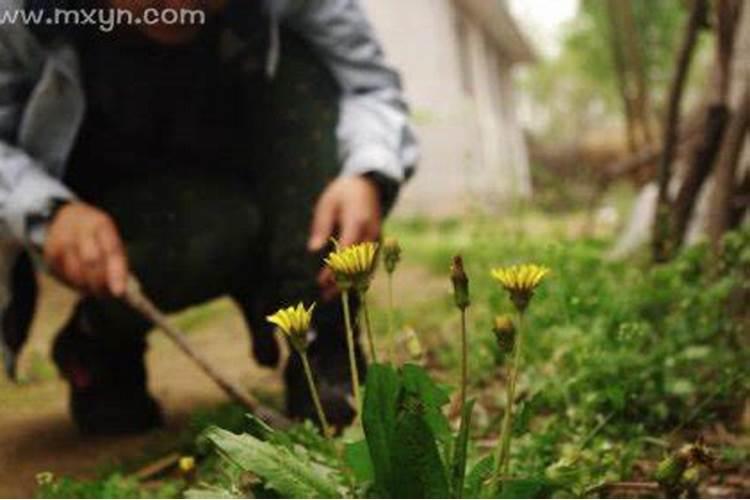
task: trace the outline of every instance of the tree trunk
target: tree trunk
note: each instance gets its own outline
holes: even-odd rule
[[[652,249],[654,261],[661,262],[668,260],[674,252],[674,245],[669,236],[669,219],[670,209],[669,186],[672,175],[672,166],[677,144],[679,129],[680,107],[691,62],[699,32],[705,23],[707,11],[707,0],[693,0],[689,18],[678,54],[676,70],[670,87],[669,98],[669,105],[664,127],[664,152],[661,159],[658,178],[658,201],[652,239]]]
[[[632,104],[634,123],[637,136],[636,140],[639,147],[653,143],[653,136],[648,112],[649,108],[649,100],[648,87],[646,79],[645,66],[642,55],[643,48],[637,26],[634,21],[632,2],[614,1],[621,29],[626,72],[630,90],[629,94]]]
[[[733,204],[735,192],[737,166],[746,141],[750,122],[750,82],[746,82],[741,104],[730,121],[720,152],[714,176],[714,185],[709,204],[709,219],[708,234],[714,250],[718,252],[722,236],[731,228],[732,217],[734,209]]]
[[[714,165],[729,116],[727,102],[730,77],[730,65],[740,4],[733,0],[719,0],[716,5],[716,15],[715,40],[716,52],[711,91],[710,102],[706,110],[703,138],[696,144],[690,155],[691,160],[688,164],[684,174],[679,191],[673,205],[670,237],[674,247],[683,245],[687,228],[693,214],[697,198]]]
[[[638,148],[635,126],[633,104],[630,97],[626,65],[622,47],[623,47],[622,34],[617,18],[616,12],[618,0],[609,0],[607,4],[607,16],[610,25],[609,42],[613,63],[616,72],[618,89],[622,102],[625,121],[626,137],[629,150],[634,153]]]

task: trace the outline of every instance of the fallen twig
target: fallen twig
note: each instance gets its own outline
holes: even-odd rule
[[[286,428],[290,426],[290,420],[275,410],[265,406],[235,383],[219,373],[203,355],[193,349],[187,340],[185,334],[175,327],[161,311],[143,294],[140,284],[137,279],[131,277],[124,298],[125,302],[149,320],[160,329],[175,343],[177,347],[191,359],[230,397],[273,427],[278,428]]]
[[[658,491],[660,487],[657,482],[653,481],[644,482],[630,481],[617,481],[615,482],[606,482],[592,487],[586,490],[584,496],[600,491],[605,490],[620,489],[639,490]]]
[[[132,477],[140,481],[144,481],[154,477],[174,466],[179,462],[181,456],[178,452],[173,452],[141,468],[132,474]]]

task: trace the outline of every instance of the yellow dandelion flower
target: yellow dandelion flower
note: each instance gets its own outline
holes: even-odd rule
[[[326,265],[332,270],[335,276],[337,283],[342,290],[347,290],[354,287],[362,291],[366,290],[369,286],[371,277],[375,266],[379,245],[373,242],[365,242],[341,248],[338,248],[330,253],[325,260]]]
[[[274,314],[266,317],[267,321],[277,326],[284,334],[288,336],[292,344],[296,349],[304,351],[307,347],[309,330],[315,305],[314,303],[307,309],[301,301],[296,307],[294,306],[280,309]]]
[[[535,290],[542,281],[550,272],[548,268],[534,264],[524,264],[492,269],[491,276],[501,284],[509,293],[514,304],[519,311],[524,311],[533,295]]]

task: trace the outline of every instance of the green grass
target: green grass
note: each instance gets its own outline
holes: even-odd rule
[[[413,326],[431,353],[429,367],[441,381],[455,385],[458,379],[459,320],[449,292],[448,268],[454,254],[462,253],[470,280],[472,303],[469,314],[471,396],[479,397],[472,435],[490,443],[497,437],[504,404],[505,358],[495,344],[491,329],[493,315],[513,311],[505,292],[488,276],[490,267],[532,261],[552,268],[552,275],[542,284],[528,311],[525,363],[519,389],[520,413],[514,424],[512,473],[524,477],[542,477],[556,482],[558,495],[582,496],[590,486],[613,480],[648,479],[649,472],[634,468],[636,461],[652,465],[664,455],[720,421],[733,434],[744,433],[738,422],[750,390],[748,376],[747,311],[731,304],[738,291],[746,297],[750,284],[750,232],[730,236],[719,270],[705,247],[694,247],[669,264],[653,267],[644,256],[621,262],[609,261],[604,257],[611,241],[595,239],[566,240],[565,219],[546,221],[540,236],[524,236],[524,224],[535,224],[534,214],[504,225],[481,217],[467,221],[450,220],[437,223],[416,219],[389,223],[388,234],[399,238],[404,251],[403,266],[426,268],[433,283],[407,283],[395,292],[411,306],[398,308],[398,324]],[[144,491],[122,479],[121,469],[93,483],[69,482],[52,496],[140,495]],[[212,423],[234,430],[243,425],[236,411],[231,418],[219,421],[221,414],[200,416],[180,446],[189,453],[196,452],[190,445],[198,430]],[[740,467],[748,453],[739,446],[719,446],[716,454],[726,465]],[[206,479],[221,477],[221,473],[210,460],[200,468]],[[374,315],[375,331],[385,332],[386,312],[379,308]],[[147,492],[151,495],[178,495],[180,488]],[[480,445],[471,453],[474,458],[488,451]],[[42,495],[51,493],[49,485],[40,489]]]

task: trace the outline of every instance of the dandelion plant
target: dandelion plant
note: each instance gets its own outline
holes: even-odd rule
[[[392,350],[395,346],[394,305],[393,276],[396,268],[401,259],[401,254],[402,250],[397,239],[393,238],[388,238],[384,241],[382,249],[384,266],[387,274],[388,282],[388,332]]]
[[[453,285],[455,306],[459,309],[461,318],[461,387],[460,398],[462,411],[466,404],[468,377],[468,351],[466,325],[466,309],[470,306],[469,287],[469,281],[464,269],[462,256],[458,255],[453,258],[453,263],[451,267],[451,280]]]
[[[354,349],[354,340],[351,317],[349,294],[351,290],[358,292],[365,317],[367,336],[372,359],[376,360],[375,348],[369,321],[369,312],[367,306],[367,294],[373,274],[378,245],[372,241],[335,249],[324,261],[333,272],[341,295],[347,334],[347,341],[353,389],[358,412],[360,411],[362,402],[360,394],[359,379]]]
[[[314,379],[307,354],[309,342],[310,325],[315,304],[307,308],[301,302],[295,307],[282,308],[274,314],[267,317],[267,321],[277,326],[288,338],[292,346],[301,358],[305,374],[320,423],[325,435],[331,437],[332,431],[325,414]]]
[[[493,479],[494,486],[498,485],[502,476],[507,475],[509,469],[511,436],[516,387],[522,358],[523,323],[525,312],[533,296],[536,289],[549,272],[548,268],[532,264],[527,264],[493,269],[491,275],[509,294],[511,301],[514,305],[518,314],[518,323],[512,334],[513,340],[512,345],[513,363],[507,390],[507,399],[506,410],[503,420],[500,443],[497,450],[495,475]],[[498,326],[508,331],[509,325],[503,320]],[[503,341],[508,342],[508,336],[510,332],[505,330]]]

